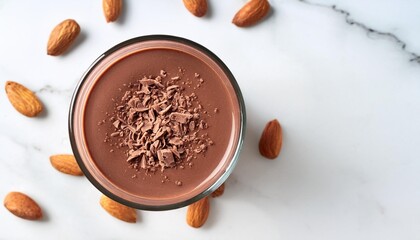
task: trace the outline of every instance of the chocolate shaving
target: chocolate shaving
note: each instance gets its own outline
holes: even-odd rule
[[[140,80],[140,83],[144,86],[142,87],[152,86],[150,85],[155,85],[162,88],[165,87],[162,84],[157,81],[153,79],[149,79],[143,78],[144,79]]]
[[[168,87],[167,86],[166,91],[169,91],[173,89],[179,88],[179,86],[177,85],[173,85]]]
[[[174,120],[180,123],[186,123],[194,116],[188,113],[184,113],[174,112],[176,113],[171,113],[170,116],[171,120]]]
[[[163,115],[169,111],[171,109],[172,105],[170,105],[164,109],[158,113],[160,114],[158,115]]]
[[[111,137],[115,137],[120,135],[120,132],[114,132],[110,134]]]
[[[162,166],[168,167],[172,166],[175,162],[172,151],[168,149],[165,149],[157,151],[157,155],[159,160],[159,164]]]
[[[119,120],[115,120],[113,123],[114,127],[118,129],[120,125],[121,122]]]
[[[177,156],[178,159],[181,158],[181,154],[177,151],[176,147],[173,147],[171,150],[173,154]]]
[[[162,121],[160,118],[157,118],[155,122],[154,121],[153,133],[157,133],[158,129],[159,131],[160,125]]]
[[[161,127],[153,138],[152,141],[155,141],[161,137],[166,133],[166,128]]]
[[[153,123],[151,122],[147,122],[140,128],[141,132],[145,132],[153,128]]]
[[[147,167],[146,161],[146,157],[147,156],[143,155],[140,162],[140,166],[142,169],[146,169]]]
[[[194,131],[195,129],[195,122],[193,121],[192,120],[189,124],[189,129],[190,131]]]
[[[177,146],[182,145],[183,145],[183,142],[180,137],[174,137],[170,139],[169,142],[169,143],[173,145],[179,145]]]
[[[128,159],[126,160],[129,161],[130,161],[140,156],[146,152],[145,150],[141,149],[133,151],[130,154]]]
[[[155,121],[155,115],[153,109],[149,109],[148,116],[150,121],[153,122]]]
[[[167,75],[166,71],[162,70],[160,72],[161,77],[166,77]]]
[[[148,108],[144,107],[138,107],[133,109],[137,112],[144,112],[150,110]]]
[[[175,80],[181,80],[180,76],[169,78],[167,71],[161,70],[158,77],[148,76],[127,85],[127,90],[120,99],[114,99],[115,108],[114,115],[110,118],[115,131],[111,133],[107,133],[105,142],[114,141],[114,146],[126,148],[127,161],[133,168],[140,169],[153,173],[159,169],[178,167],[182,169],[187,165],[192,166],[191,160],[197,158],[196,154],[203,154],[213,142],[207,135],[199,132],[209,127],[202,116],[208,117],[194,92],[189,95],[185,94],[185,87],[191,87],[189,80],[175,84]],[[180,180],[177,185],[183,185]]]

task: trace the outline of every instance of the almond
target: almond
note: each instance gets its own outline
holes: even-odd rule
[[[282,143],[282,130],[280,124],[277,119],[275,119],[269,122],[268,122],[264,129],[259,142],[259,150],[262,156],[266,157],[267,158],[272,159],[276,158],[279,154],[281,149]]]
[[[38,204],[31,198],[28,196],[22,193],[18,192],[11,192],[5,197],[4,201],[4,205],[6,209],[7,209],[13,214],[18,217],[29,220],[37,220],[42,218],[42,211]]]
[[[52,31],[49,37],[47,48],[47,54],[49,55],[56,56],[60,55],[66,51],[76,39],[80,32],[80,27],[76,21],[72,19],[67,19],[57,25]]]
[[[19,112],[24,115],[28,117],[33,117],[39,114],[43,109],[42,105],[38,98],[36,97],[34,93],[22,85],[18,83],[11,81],[7,81],[5,86],[5,90],[9,100],[14,108]]]
[[[208,9],[207,0],[183,0],[183,2],[188,11],[192,13],[194,15],[198,17],[201,17],[205,15]]]
[[[247,3],[237,12],[232,21],[236,26],[241,27],[247,27],[255,24],[262,19],[268,14],[270,7],[270,3],[266,0],[252,0]]]
[[[111,199],[104,195],[103,194],[100,200],[100,205],[111,215],[123,221],[131,223],[135,223],[137,219],[137,217],[136,210],[134,209],[121,204]]]
[[[225,188],[225,183],[224,183],[210,195],[214,198],[221,196],[222,195],[223,195]]]
[[[207,197],[206,197],[188,206],[186,220],[188,224],[192,227],[197,228],[201,227],[205,223],[207,219],[209,214],[210,206],[209,198]]]
[[[83,174],[74,156],[72,155],[66,154],[62,154],[60,155],[56,155],[50,156],[50,161],[52,166],[59,171],[66,174],[77,176],[82,176]]]
[[[121,12],[122,8],[122,0],[103,0],[102,4],[103,8],[104,15],[106,19],[107,22],[113,22],[117,20]]]

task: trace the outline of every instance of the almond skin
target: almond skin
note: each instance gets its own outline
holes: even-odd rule
[[[34,117],[38,115],[43,109],[42,105],[38,98],[36,97],[34,93],[22,85],[18,83],[11,81],[7,81],[5,86],[5,90],[9,100],[14,108],[19,112],[24,115],[28,117]]]
[[[207,2],[207,0],[183,0],[183,2],[188,11],[192,13],[193,15],[197,17],[201,17],[205,15],[207,12],[208,7]]]
[[[39,206],[33,199],[26,195],[22,193],[18,192],[11,192],[5,197],[4,201],[4,205],[6,209],[7,209],[13,214],[18,217],[29,220],[36,220],[41,219],[43,215],[42,212],[41,208]]]
[[[269,122],[268,122],[264,129],[259,142],[259,150],[262,156],[263,156],[269,159],[275,159],[279,154],[281,149],[282,143],[282,131],[281,126],[277,119],[275,119]]]
[[[223,195],[225,188],[225,183],[224,183],[210,195],[214,198],[221,196],[222,195]]]
[[[80,26],[75,20],[71,19],[67,19],[57,25],[52,31],[49,37],[47,48],[47,55],[57,56],[63,54],[72,44],[80,33]]]
[[[241,27],[247,27],[255,24],[265,17],[268,13],[270,9],[270,5],[268,1],[266,0],[252,0],[247,3],[237,12],[232,21],[236,26]]]
[[[82,176],[83,174],[74,156],[72,155],[66,154],[62,154],[60,155],[54,155],[50,156],[50,161],[52,166],[59,171],[66,174],[77,176]]]
[[[120,15],[121,14],[122,6],[122,0],[103,0],[102,4],[103,8],[104,15],[107,23],[116,21]]]
[[[209,214],[210,206],[209,198],[207,197],[206,197],[188,206],[186,218],[187,223],[192,227],[197,228],[201,228],[199,227],[203,226],[207,219]]]
[[[102,207],[104,209],[111,215],[123,221],[131,223],[135,223],[137,219],[137,214],[135,209],[128,207],[117,202],[111,199],[104,195],[103,194],[100,200],[100,204]]]

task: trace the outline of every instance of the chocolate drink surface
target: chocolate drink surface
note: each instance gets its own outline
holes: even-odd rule
[[[187,205],[207,195],[221,184],[231,172],[236,162],[241,144],[244,125],[244,107],[240,92],[232,75],[218,58],[199,47],[182,42],[161,40],[163,41],[140,41],[114,49],[94,64],[84,77],[75,94],[70,119],[70,135],[74,152],[79,164],[87,177],[96,187],[110,197],[127,205],[143,209],[158,210],[171,209]]]

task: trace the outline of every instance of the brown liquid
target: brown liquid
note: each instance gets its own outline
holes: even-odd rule
[[[212,173],[224,158],[226,152],[230,151],[228,146],[236,132],[235,115],[237,119],[238,109],[234,93],[226,76],[220,76],[204,62],[194,56],[178,50],[156,48],[141,51],[125,57],[110,66],[99,78],[90,93],[85,107],[84,122],[84,131],[87,148],[96,166],[106,179],[119,188],[131,194],[150,199],[170,198],[179,195],[187,194],[204,182]],[[182,80],[198,81],[194,76],[197,72],[205,82],[200,88],[194,90],[195,84],[185,90],[187,94],[194,92],[209,115],[204,118],[210,127],[202,132],[207,133],[215,144],[209,147],[205,155],[199,155],[193,161],[193,166],[182,169],[167,169],[162,173],[158,171],[147,176],[143,170],[139,172],[131,168],[126,161],[127,157],[124,153],[126,148],[117,149],[104,142],[106,133],[111,133],[115,130],[111,122],[107,121],[103,124],[98,125],[102,120],[110,118],[105,115],[114,111],[114,103],[111,98],[120,99],[125,91],[124,85],[148,75],[157,76],[162,69],[168,73],[168,77],[174,77],[179,75],[179,68],[184,69]],[[162,183],[163,175],[168,177],[169,181]],[[174,181],[181,181],[183,186],[177,186]],[[213,112],[216,107],[218,112]]]

